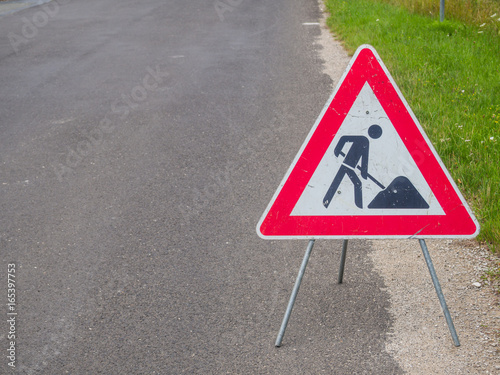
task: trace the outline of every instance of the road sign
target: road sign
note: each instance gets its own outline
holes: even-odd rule
[[[479,225],[464,199],[375,49],[367,44],[357,50],[335,90],[323,109],[258,224],[257,233],[264,239],[319,238],[473,238],[479,233]]]

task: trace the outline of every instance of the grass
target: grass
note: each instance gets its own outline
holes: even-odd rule
[[[431,14],[426,10],[417,10],[423,15],[404,7],[405,0],[324,0],[330,13],[328,24],[352,54],[360,44],[371,44],[376,48],[460,189],[473,209],[481,225],[480,241],[487,243],[494,253],[500,249],[500,37],[498,33],[500,22],[490,16],[492,25],[474,24],[473,20],[449,19],[439,23],[439,1],[433,0],[438,5],[438,11]],[[413,4],[431,2],[431,0],[412,0]],[[488,1],[498,4],[498,18],[500,18],[500,1]]]

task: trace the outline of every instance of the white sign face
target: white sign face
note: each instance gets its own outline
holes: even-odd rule
[[[334,216],[351,215],[356,216],[379,215],[445,215],[443,210],[380,103],[369,85],[365,83],[317,168],[292,211],[291,216]],[[400,199],[398,189],[410,194],[413,203],[408,203],[408,199]],[[374,132],[375,139],[370,136],[370,127]],[[363,176],[362,167],[367,169],[367,175]]]

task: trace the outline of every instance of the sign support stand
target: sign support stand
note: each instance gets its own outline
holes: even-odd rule
[[[284,318],[282,322],[278,336],[275,343],[275,347],[280,347],[293,307],[301,282],[303,276],[313,247],[316,240],[310,240],[298,274],[291,296],[288,305]]]
[[[429,253],[424,239],[420,239],[419,242],[426,262],[438,297],[444,314],[452,337],[455,347],[461,346],[449,311],[438,279]]]
[[[449,311],[434,267],[425,241],[424,239],[418,239],[427,265],[440,303],[449,329],[455,346],[461,346]],[[275,347],[280,347],[282,343],[283,338],[300,286],[307,265],[315,242],[315,239],[309,241],[294,287],[281,325],[280,330],[275,343]],[[348,240],[343,240],[342,252],[338,279],[338,283],[342,284],[347,250]]]

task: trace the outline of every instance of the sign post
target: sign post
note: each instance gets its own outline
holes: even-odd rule
[[[275,345],[276,347],[280,347],[293,307],[305,270],[315,241],[314,240],[310,240],[299,271],[292,293],[285,313]]]
[[[435,289],[443,311],[455,346],[460,346],[460,344],[453,322],[450,314],[438,279],[429,253],[424,239],[419,240],[423,253],[424,257],[428,267]]]
[[[358,48],[336,88],[324,107],[264,213],[257,226],[257,234],[263,239],[306,239],[310,240],[276,344],[279,347],[315,240],[321,238],[344,239],[338,281],[342,283],[348,242],[349,238],[413,238],[419,240],[455,344],[459,342],[425,243],[425,238],[472,238],[478,235],[479,225],[473,214],[387,69],[372,46],[363,45]]]

